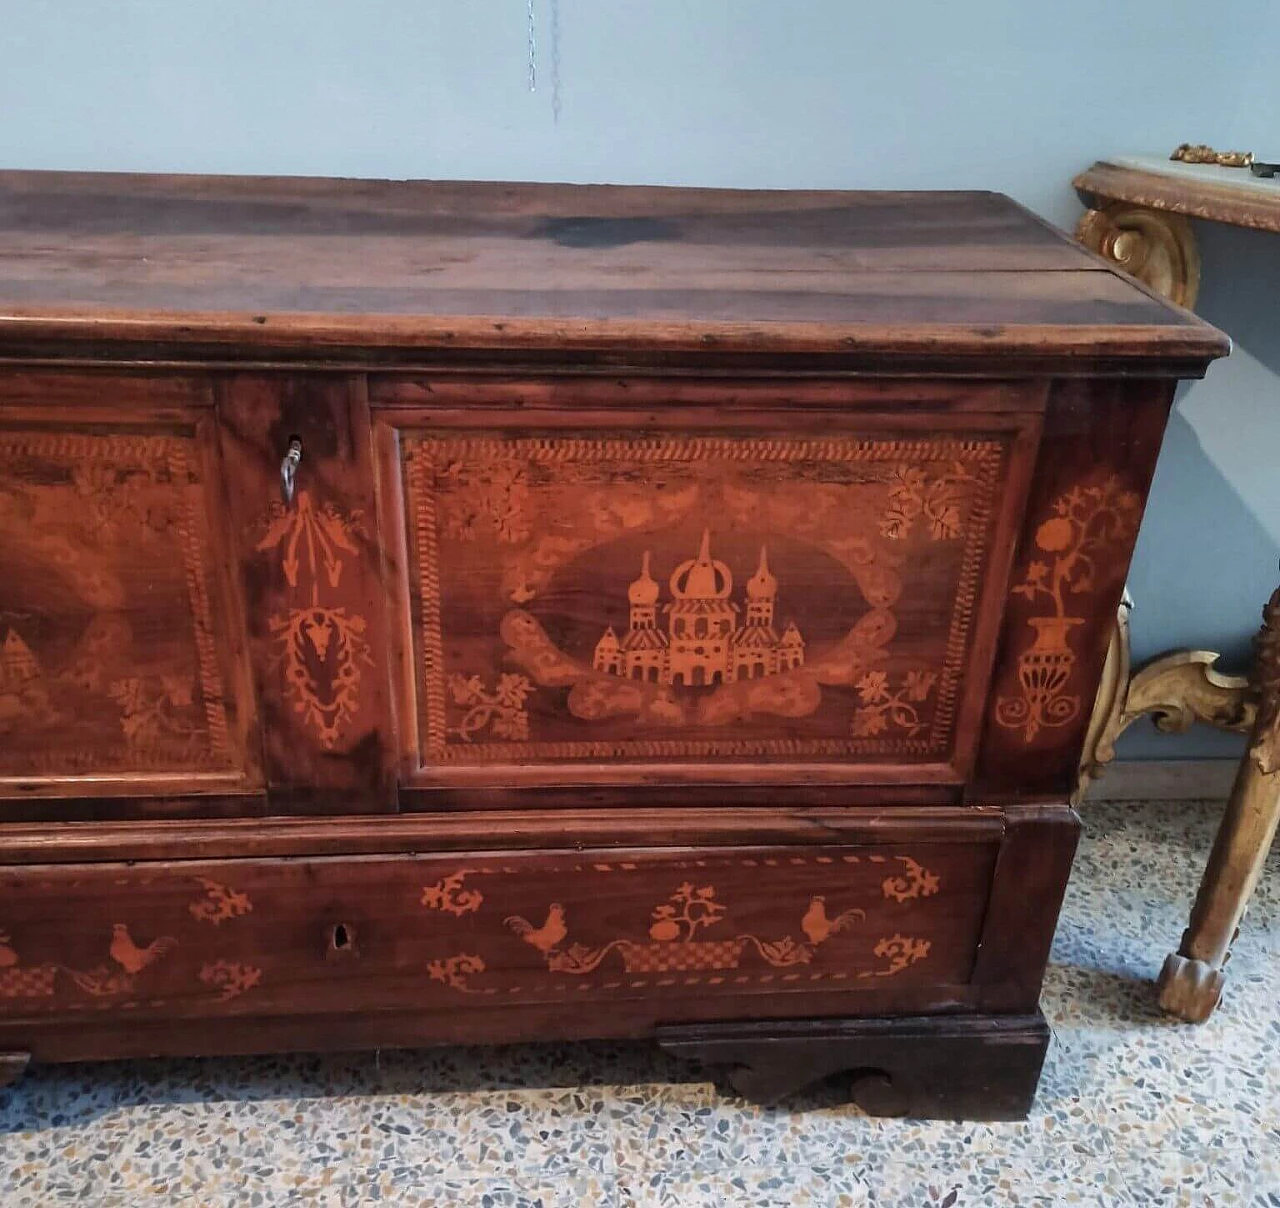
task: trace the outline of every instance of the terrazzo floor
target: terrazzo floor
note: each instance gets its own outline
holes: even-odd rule
[[[403,1205],[572,1208],[723,1205],[790,1206],[1076,1204],[1280,1205],[1280,851],[1274,854],[1231,963],[1228,997],[1211,1022],[1197,1027],[1168,1022],[1154,1010],[1151,978],[1178,937],[1220,811],[1216,805],[1086,804],[1086,833],[1072,880],[1042,1004],[1055,1032],[1035,1109],[1026,1123],[974,1125],[873,1120],[827,1097],[786,1109],[759,1109],[721,1098],[698,1075],[643,1046],[595,1044],[235,1060],[146,1062],[38,1069],[0,1095],[0,1205],[9,1208],[72,1202],[105,1206]]]

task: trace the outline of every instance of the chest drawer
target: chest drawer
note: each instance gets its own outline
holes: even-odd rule
[[[769,390],[736,387],[727,402],[709,388],[671,387],[645,411],[585,386],[518,407],[497,388],[440,387],[429,405],[375,397],[384,533],[395,553],[404,763],[402,783],[412,788],[725,783],[961,784],[972,763],[1008,571],[1039,429],[1036,391],[951,385],[868,386],[819,395],[794,384]],[[914,389],[914,408],[896,396]]]
[[[827,846],[603,850],[165,863],[41,866],[0,871],[0,1021],[101,1014],[211,1016],[330,1015],[363,1011],[406,1011],[451,1017],[447,1039],[484,1035],[483,1012],[578,1012],[578,1024],[606,1004],[617,1021],[759,1015],[761,996],[783,997],[801,1013],[866,1013],[896,1002],[919,1010],[964,1000],[990,890],[999,836],[959,840]]]

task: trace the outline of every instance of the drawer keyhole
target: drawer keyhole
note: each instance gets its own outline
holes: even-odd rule
[[[348,957],[356,955],[354,928],[344,923],[339,923],[332,927],[329,939],[329,957]]]

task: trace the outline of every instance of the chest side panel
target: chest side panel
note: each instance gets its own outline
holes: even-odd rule
[[[385,473],[395,479],[404,539],[412,737],[410,782],[440,785],[498,778],[547,784],[608,780],[622,767],[662,764],[674,780],[716,777],[728,767],[774,783],[799,776],[874,782],[903,779],[958,783],[968,764],[993,641],[986,593],[1007,569],[1012,521],[1021,507],[1037,416],[1019,412],[896,414],[877,408],[852,413],[732,412],[671,416],[622,411],[511,416],[491,411],[386,414]]]
[[[974,800],[1067,796],[1077,787],[1085,738],[1172,399],[1172,384],[1140,380],[1127,382],[1064,381],[1056,384],[1049,398],[1041,451],[1009,593],[981,748],[970,790]]]
[[[90,381],[71,387],[26,380],[0,385],[0,768],[0,796],[188,793],[241,791],[259,785],[247,677],[223,546],[221,498],[210,409],[199,405],[199,390],[148,382]]]

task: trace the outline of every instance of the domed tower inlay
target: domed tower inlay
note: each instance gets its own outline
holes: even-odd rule
[[[597,644],[592,664],[597,672],[672,685],[705,686],[770,675],[798,668],[804,662],[804,642],[797,627],[790,621],[781,637],[774,627],[778,581],[769,569],[767,550],[762,546],[758,566],[745,585],[746,609],[745,624],[739,624],[742,607],[731,600],[734,578],[729,565],[712,557],[710,529],[706,529],[696,556],[679,564],[668,579],[672,600],[663,606],[666,622],[665,633],[657,624],[660,587],[652,575],[650,550],[643,553],[640,576],[627,589],[630,612],[628,632],[620,639],[610,626]]]

